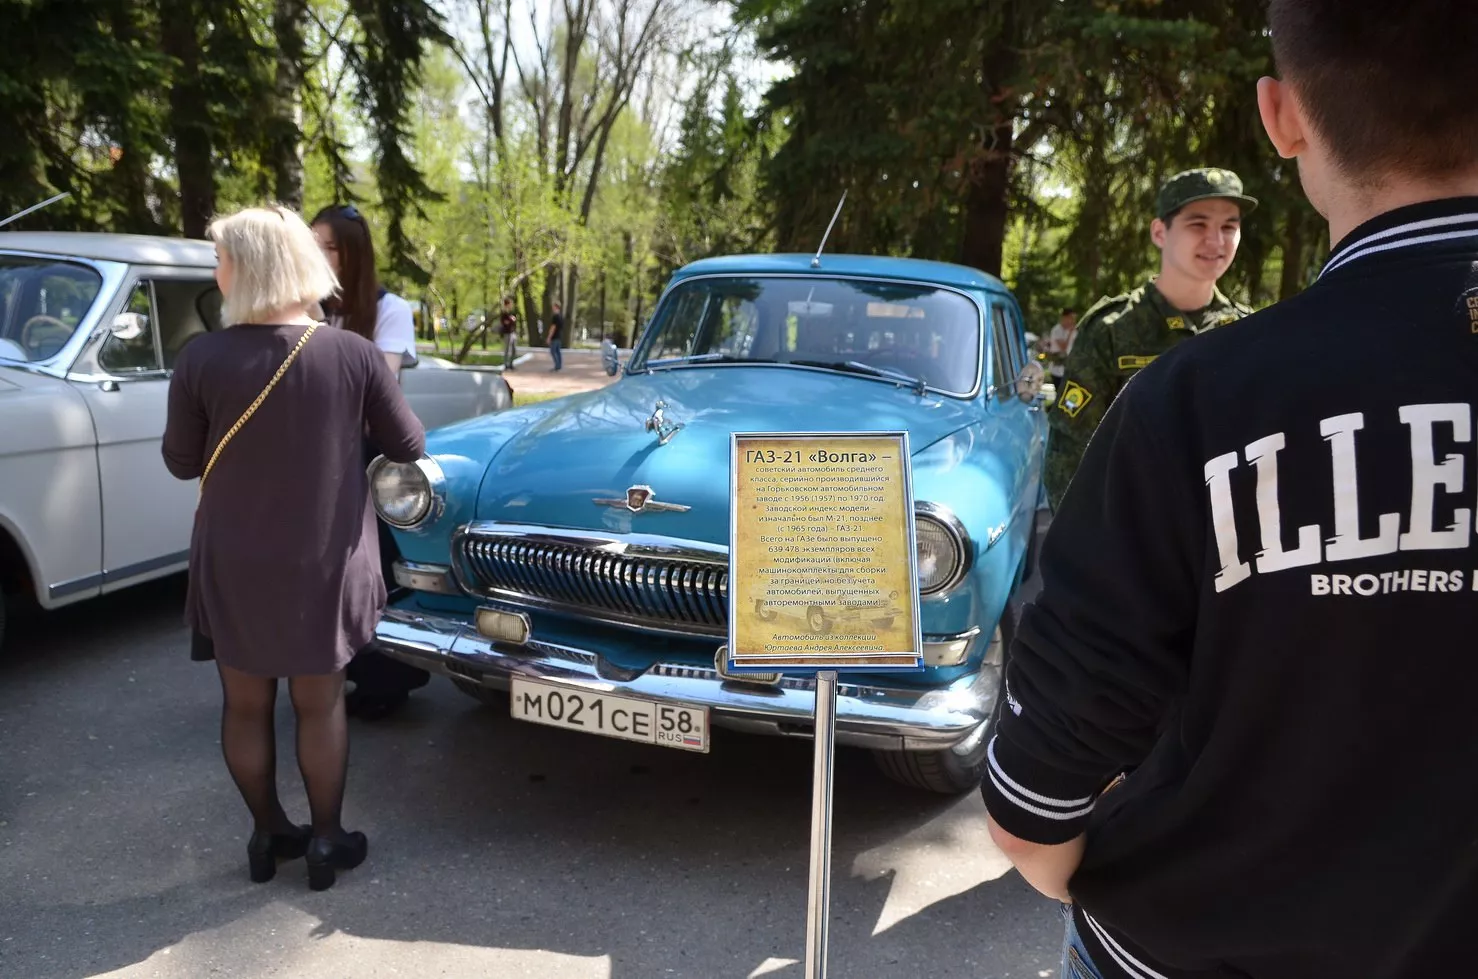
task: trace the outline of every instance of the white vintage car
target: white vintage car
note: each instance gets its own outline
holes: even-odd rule
[[[30,594],[44,608],[55,608],[185,569],[196,498],[195,483],[176,480],[164,468],[160,452],[170,375],[179,351],[194,337],[219,327],[220,294],[213,280],[214,250],[209,243],[195,240],[106,234],[0,232],[0,639],[3,643],[6,604]],[[496,368],[466,368],[425,356],[401,374],[408,400],[428,430],[511,406],[511,391]]]

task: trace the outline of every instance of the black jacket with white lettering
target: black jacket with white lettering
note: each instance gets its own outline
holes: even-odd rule
[[[1094,961],[1108,976],[1410,979],[1477,969],[1466,930],[1478,914],[1478,463],[1473,408],[1478,399],[1478,202],[1477,198],[1419,204],[1374,219],[1339,243],[1318,282],[1297,297],[1183,344],[1137,375],[1117,400],[1092,441],[1043,546],[1041,596],[1025,612],[1007,666],[1007,703],[991,745],[985,801],[1002,828],[1027,840],[1055,844],[1087,832],[1086,856],[1071,882],[1078,924]]]

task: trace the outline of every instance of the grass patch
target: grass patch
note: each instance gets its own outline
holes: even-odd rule
[[[475,346],[462,363],[471,366],[501,366],[504,362],[501,352],[484,351]],[[450,349],[445,348],[438,350],[428,343],[417,343],[417,353],[455,361],[455,353],[460,349],[459,345]]]
[[[566,395],[554,392],[520,392],[515,388],[513,395],[513,406],[517,407],[525,405],[554,399]]]

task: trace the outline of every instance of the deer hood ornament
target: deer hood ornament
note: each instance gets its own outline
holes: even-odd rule
[[[658,445],[665,445],[685,426],[681,423],[671,423],[666,421],[664,413],[667,407],[665,401],[657,400],[652,415],[645,420],[644,427],[646,431],[655,432],[658,437]]]

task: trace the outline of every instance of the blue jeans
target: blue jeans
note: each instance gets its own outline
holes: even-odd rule
[[[562,368],[562,344],[559,339],[555,339],[550,342],[549,351],[554,364],[553,370],[558,370]]]
[[[1076,929],[1070,905],[1064,904],[1062,908],[1065,930],[1062,958],[1061,979],[1104,979],[1090,958]]]

